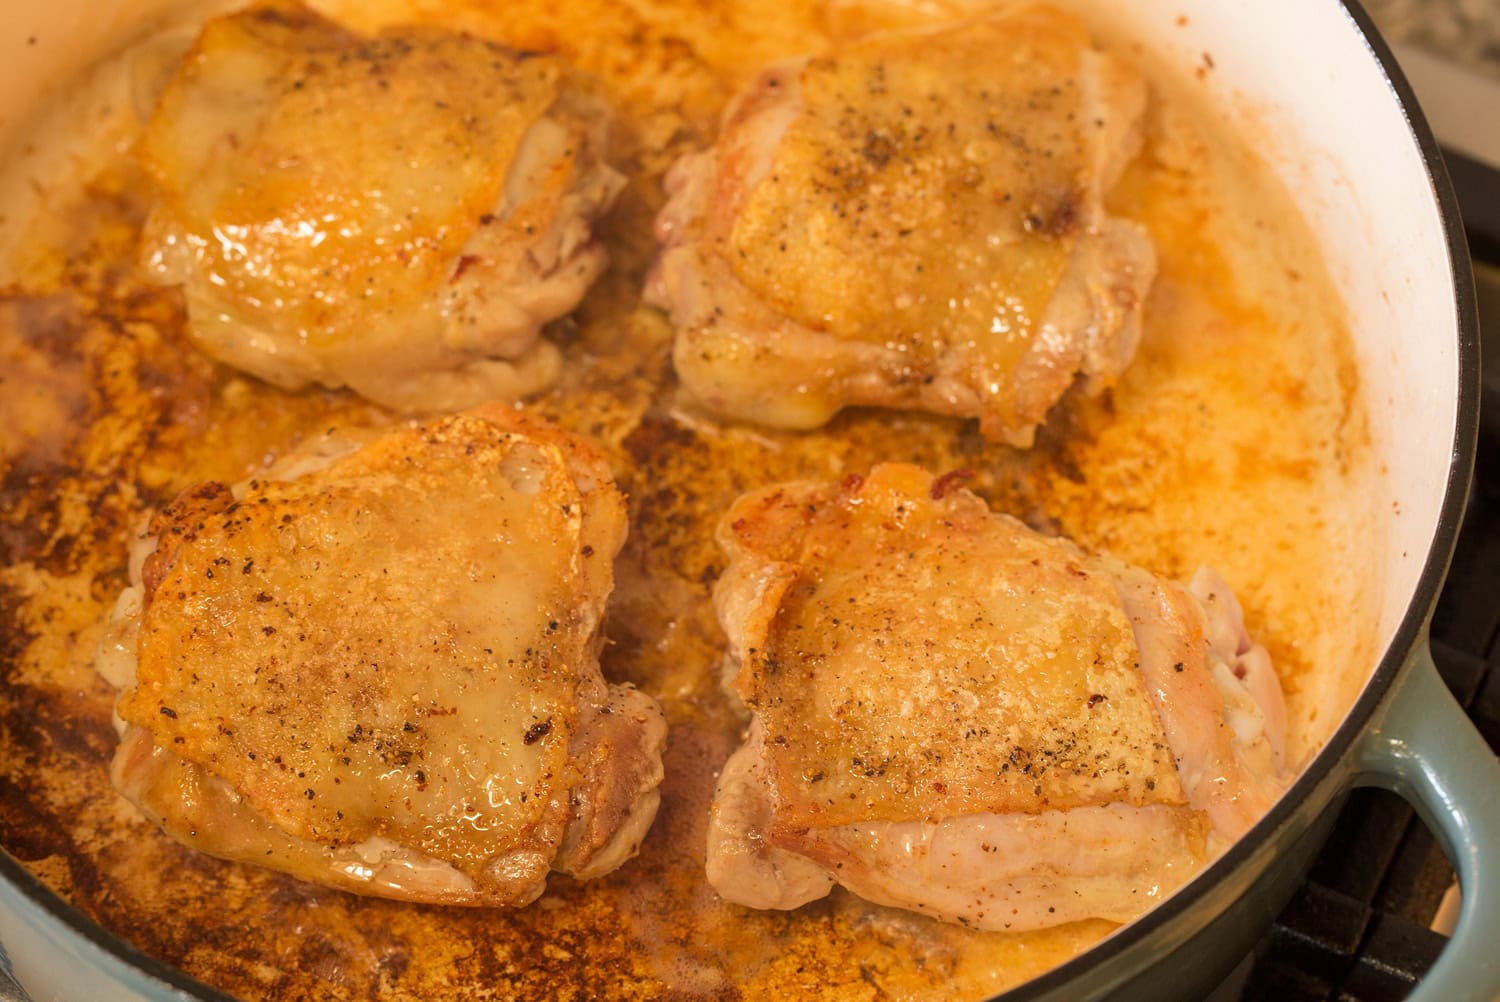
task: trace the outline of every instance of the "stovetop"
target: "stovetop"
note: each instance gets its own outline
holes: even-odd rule
[[[1248,1002],[1385,1002],[1404,998],[1446,945],[1446,937],[1431,928],[1448,906],[1455,874],[1433,837],[1404,801],[1384,790],[1362,789],[1352,792],[1306,882],[1259,944],[1215,997]],[[1431,626],[1432,652],[1440,672],[1492,748],[1500,749],[1500,551],[1500,167],[1449,150],[1448,166],[1464,212],[1480,300],[1481,350],[1484,362],[1480,441],[1473,486],[1454,561]]]

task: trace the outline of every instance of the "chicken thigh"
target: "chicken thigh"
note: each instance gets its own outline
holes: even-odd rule
[[[171,835],[193,848],[363,894],[451,904],[522,905],[541,895],[549,869],[588,879],[612,870],[634,854],[656,811],[666,724],[656,701],[632,688],[605,684],[598,666],[601,618],[612,584],[611,560],[625,538],[625,510],[602,454],[563,432],[495,406],[381,435],[330,433],[244,486],[202,483],[154,516],[101,648],[100,670],[118,689],[123,737],[112,767],[116,787]]]
[[[1127,921],[1182,885],[1224,843],[1241,835],[1281,794],[1284,720],[1279,684],[1268,656],[1246,636],[1236,599],[1213,571],[1202,571],[1189,588],[1026,528],[960,487],[908,465],[886,465],[837,485],[791,483],[741,497],[722,520],[719,539],[730,560],[714,596],[728,640],[728,684],[754,712],[748,738],[722,771],[710,822],[707,878],[726,900],[758,908],[793,908],[828,892],[835,881],[866,899],[985,929],[1031,929],[1090,917]]]
[[[1094,392],[1112,383],[1133,357],[1140,331],[1140,310],[1156,268],[1152,242],[1142,226],[1106,215],[1102,197],[1137,150],[1147,89],[1138,73],[1119,59],[1094,50],[1079,21],[1047,8],[1029,7],[954,26],[879,35],[767,69],[729,105],[716,146],[678,161],[665,180],[669,198],[656,223],[661,249],[646,296],[669,310],[677,330],[673,363],[690,400],[713,414],[783,428],[815,428],[845,405],[876,405],[979,418],[984,435],[1023,446],[1077,376]]]
[[[275,4],[210,21],[163,93],[141,143],[141,160],[159,189],[145,229],[143,255],[149,275],[185,291],[191,336],[205,353],[285,388],[346,385],[377,403],[410,411],[453,410],[496,399],[514,399],[545,387],[559,372],[559,353],[539,335],[544,324],[573,310],[607,261],[590,228],[624,184],[603,160],[606,108],[557,57],[514,50],[434,28],[395,29],[370,39],[351,33],[297,5]]]

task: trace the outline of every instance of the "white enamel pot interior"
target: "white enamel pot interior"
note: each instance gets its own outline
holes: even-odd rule
[[[1500,996],[1500,958],[1485,944],[1500,941],[1500,880],[1485,850],[1500,850],[1500,807],[1473,801],[1500,801],[1500,767],[1441,687],[1425,652],[1425,626],[1447,565],[1467,490],[1477,418],[1478,352],[1471,277],[1454,201],[1433,140],[1395,63],[1361,11],[1339,0],[1139,0],[1090,6],[1111,37],[1139,44],[1190,76],[1211,57],[1212,70],[1199,79],[1228,119],[1262,139],[1258,150],[1278,173],[1314,231],[1346,303],[1384,474],[1372,510],[1391,513],[1373,524],[1368,538],[1386,572],[1378,592],[1378,658],[1362,696],[1287,797],[1252,833],[1173,899],[1094,949],[1012,993],[1017,998],[1190,997],[1210,987],[1249,947],[1296,884],[1343,794],[1361,781],[1385,784],[1410,797],[1437,831],[1459,869],[1466,903],[1457,938],[1422,991],[1431,998]],[[0,933],[21,983],[38,999],[148,999],[219,996],[134,950],[76,913],[6,856],[0,863]],[[52,0],[11,10],[0,46],[0,150],[10,149],[21,125],[83,67],[141,35],[179,5],[166,0],[106,4],[91,0]]]

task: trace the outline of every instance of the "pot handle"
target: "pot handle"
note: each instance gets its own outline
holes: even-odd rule
[[[1500,823],[1500,761],[1466,715],[1438,673],[1425,637],[1415,650],[1382,719],[1366,735],[1356,752],[1357,785],[1376,785],[1391,790],[1410,802],[1435,835],[1458,874],[1463,903],[1454,933],[1431,970],[1409,995],[1411,1002],[1500,999]]]

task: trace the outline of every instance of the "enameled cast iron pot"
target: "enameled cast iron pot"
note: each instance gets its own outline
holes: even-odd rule
[[[1377,627],[1380,655],[1361,694],[1331,739],[1271,814],[1179,894],[1093,949],[1012,992],[1007,999],[1194,998],[1213,988],[1252,946],[1298,885],[1349,789],[1361,785],[1386,786],[1411,801],[1439,839],[1459,873],[1464,905],[1452,941],[1413,999],[1500,999],[1500,765],[1444,686],[1429,655],[1425,629],[1454,545],[1469,484],[1477,422],[1479,358],[1471,273],[1456,204],[1434,141],[1392,56],[1356,4],[1337,0],[1134,0],[1095,6],[1111,31],[1184,68],[1212,65],[1200,81],[1234,124],[1253,136],[1310,223],[1348,306],[1384,479],[1368,511],[1393,513],[1373,524],[1368,538],[1386,568]],[[223,997],[108,934],[55,896],[7,854],[0,857],[0,937],[19,982],[36,999],[119,1000]],[[170,0],[100,4],[91,0],[51,0],[9,9],[0,49],[0,151],[5,149],[31,108],[78,70],[118,47],[173,5]]]

